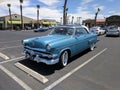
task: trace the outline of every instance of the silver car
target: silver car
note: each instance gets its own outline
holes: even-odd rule
[[[106,32],[106,36],[116,36],[120,37],[120,27],[116,26],[110,26]]]

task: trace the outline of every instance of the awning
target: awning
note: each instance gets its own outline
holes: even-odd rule
[[[42,24],[46,24],[49,25],[51,23],[49,22],[42,22]]]
[[[42,24],[45,24],[50,25],[48,24],[56,25],[58,23],[54,22],[50,22],[46,21],[48,22],[42,22]]]
[[[0,24],[3,24],[4,22],[5,21],[0,21]]]
[[[50,24],[54,25],[58,24],[55,22],[50,22]]]
[[[12,21],[12,25],[13,24],[21,24],[21,21]],[[9,25],[11,22],[11,21],[8,21]]]

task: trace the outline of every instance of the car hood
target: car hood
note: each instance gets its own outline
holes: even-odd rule
[[[46,48],[46,45],[49,44],[54,43],[59,41],[64,40],[70,37],[71,36],[59,35],[50,35],[46,36],[38,37],[31,38],[24,40],[25,46],[27,46],[33,48]]]

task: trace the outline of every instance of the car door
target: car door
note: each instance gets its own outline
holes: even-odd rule
[[[88,48],[89,32],[84,28],[76,28],[75,37],[76,45],[75,49],[76,47],[76,53],[78,53]]]

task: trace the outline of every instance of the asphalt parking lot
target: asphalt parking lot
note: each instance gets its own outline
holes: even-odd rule
[[[80,54],[73,57],[67,66],[63,68],[61,68],[56,64],[57,65],[48,66],[42,63],[37,63],[32,61],[26,60],[24,58],[21,53],[23,49],[23,47],[21,44],[21,40],[25,39],[26,38],[40,36],[46,35],[50,32],[49,31],[36,33],[32,31],[0,31],[0,90],[7,90],[9,87],[9,90],[25,90],[23,89],[30,90],[120,90],[120,69],[119,71],[120,65],[120,38],[118,37],[106,37],[103,35],[98,37],[99,40],[94,51],[91,51],[87,50]],[[43,79],[47,80],[45,83]],[[26,69],[28,72],[24,71]],[[23,65],[23,67],[21,66],[19,65]],[[43,76],[43,78],[40,77]],[[22,67],[23,69],[20,68]],[[40,78],[35,78],[38,77]]]

